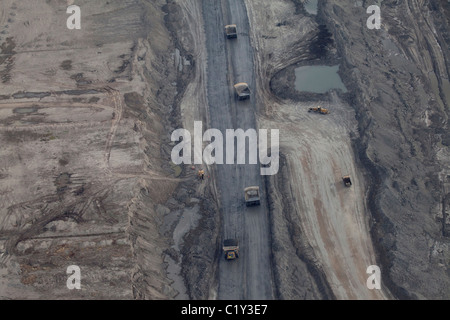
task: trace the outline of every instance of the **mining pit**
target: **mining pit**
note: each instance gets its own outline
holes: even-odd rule
[[[366,28],[368,1],[348,0],[337,1],[267,0],[137,0],[81,1],[82,29],[70,31],[66,25],[68,1],[1,0],[0,15],[0,299],[260,299],[310,300],[331,299],[450,299],[450,131],[448,125],[450,102],[450,5],[449,1],[381,0],[382,26],[378,31]],[[258,176],[256,167],[180,164],[171,162],[172,132],[182,127],[192,131],[195,121],[203,121],[205,128],[228,126],[280,129],[280,170],[275,176]],[[296,90],[296,69],[308,66],[336,66],[345,89],[331,89],[324,93]],[[223,259],[222,240],[232,232],[242,237],[240,259],[229,263]],[[245,209],[242,190],[249,180],[261,187],[263,196],[261,208]],[[252,98],[241,106],[234,98],[232,85],[243,77],[251,84]],[[368,290],[366,267],[377,264],[381,270],[382,290]],[[72,265],[81,267],[81,290],[67,289],[67,268]],[[222,26],[238,21],[238,39],[226,40]],[[307,112],[318,105],[328,109],[330,114]],[[351,189],[342,184],[343,175],[352,176]],[[199,169],[205,170],[205,181],[196,178]]]

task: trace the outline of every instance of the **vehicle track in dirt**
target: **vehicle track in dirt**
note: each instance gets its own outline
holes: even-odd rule
[[[119,125],[120,120],[121,120],[124,108],[124,103],[120,92],[108,86],[105,90],[106,90],[111,98],[114,106],[114,110],[113,117],[110,130],[107,138],[106,143],[104,158],[105,164],[108,169],[109,167],[109,163],[111,152],[112,145],[114,140],[115,134]]]

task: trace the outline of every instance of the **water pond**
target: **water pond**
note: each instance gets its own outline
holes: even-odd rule
[[[295,69],[295,78],[296,76],[295,84],[296,90],[302,92],[325,93],[333,89],[341,89],[344,93],[348,91],[347,90],[340,77],[338,73],[339,67],[338,65],[334,66],[305,66],[299,67]]]

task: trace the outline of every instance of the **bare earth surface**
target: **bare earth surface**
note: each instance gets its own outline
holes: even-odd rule
[[[0,299],[12,299],[449,299],[450,219],[450,135],[448,125],[450,101],[449,65],[450,57],[450,5],[447,1],[381,0],[382,29],[368,30],[365,1],[319,1],[318,15],[307,14],[301,0],[171,0],[81,1],[82,30],[68,30],[66,9],[73,1],[1,0],[0,15]],[[171,162],[171,133],[178,128],[193,130],[194,121],[201,121],[205,129],[280,129],[280,170],[275,176],[260,176],[260,165],[176,165]],[[322,95],[295,91],[295,67],[307,65],[340,65],[339,72],[348,92],[334,90]],[[262,190],[262,206],[247,209],[243,197],[243,188],[257,184]],[[240,239],[240,259],[224,261],[221,242],[231,237]],[[369,290],[366,285],[368,265],[381,266],[382,290]],[[67,290],[67,269],[71,264],[81,267],[82,290]],[[249,101],[237,101],[232,86],[237,82],[248,82],[252,93]],[[232,23],[238,24],[238,39],[226,40],[223,26]],[[331,110],[327,116],[306,111],[319,105]],[[206,181],[196,180],[197,169],[206,169]],[[344,187],[342,175],[351,175],[353,186]]]

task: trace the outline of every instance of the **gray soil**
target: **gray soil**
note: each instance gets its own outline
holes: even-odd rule
[[[446,1],[382,0],[382,29],[367,30],[364,0],[320,1],[317,16],[306,13],[302,0],[221,0],[93,1],[82,5],[82,30],[69,32],[65,27],[67,3],[3,0],[0,9],[0,236],[0,299],[353,299],[450,299],[450,133],[448,122],[450,103],[450,4]],[[203,121],[204,129],[280,128],[280,169],[278,175],[261,177],[258,166],[209,166],[175,165],[170,161],[172,131],[179,128],[193,129],[193,121]],[[303,65],[337,65],[348,92],[332,91],[324,95],[296,92],[294,69]],[[220,243],[232,235],[241,241],[241,257],[235,261],[224,261]],[[263,194],[261,207],[247,209],[243,201],[243,188],[259,184]],[[382,269],[382,291],[366,289],[366,267],[377,263]],[[81,267],[82,290],[68,291],[66,268],[74,264]],[[253,91],[250,101],[235,101],[232,83],[246,81]],[[238,40],[225,40],[223,24],[238,23]],[[329,115],[308,114],[307,108],[320,104],[332,110]],[[355,183],[350,189],[343,187],[341,176],[350,172]],[[207,172],[205,182],[195,177],[200,166]]]
[[[449,134],[448,119],[450,107],[450,95],[448,88],[450,69],[449,29],[450,5],[447,1],[438,1],[428,4],[417,1],[408,1],[401,3],[394,1],[384,1],[384,28],[374,34],[362,29],[352,28],[350,23],[346,24],[341,15],[327,14],[340,11],[347,3],[341,2],[337,5],[328,3],[322,7],[322,15],[332,29],[341,52],[344,58],[343,73],[349,87],[354,89],[354,95],[349,100],[355,109],[360,135],[355,141],[355,148],[371,182],[368,195],[369,207],[373,217],[372,238],[378,252],[381,265],[385,270],[385,283],[397,298],[411,298],[446,299],[450,298],[448,287],[450,283],[449,221],[446,213],[448,209],[449,175],[448,141]],[[359,54],[362,45],[366,46],[365,55]],[[341,20],[339,32],[334,21]],[[355,39],[366,38],[364,43]]]
[[[449,197],[448,118],[450,95],[448,90],[449,68],[449,34],[448,21],[450,6],[447,1],[436,1],[429,5],[416,1],[383,1],[382,7],[383,19],[383,28],[373,32],[364,27],[363,8],[353,7],[354,1],[326,1],[319,6],[318,23],[325,24],[333,34],[333,43],[324,57],[318,60],[302,57],[296,63],[276,72],[270,82],[271,91],[280,98],[298,101],[331,101],[330,96],[296,92],[294,70],[298,65],[331,64],[339,62],[341,66],[341,75],[350,93],[339,96],[355,109],[358,126],[358,134],[353,136],[353,145],[357,160],[367,180],[367,203],[371,215],[370,230],[378,261],[383,271],[383,281],[394,297],[406,299],[449,299],[449,234],[448,201]],[[305,50],[299,50],[299,55],[304,55]]]

